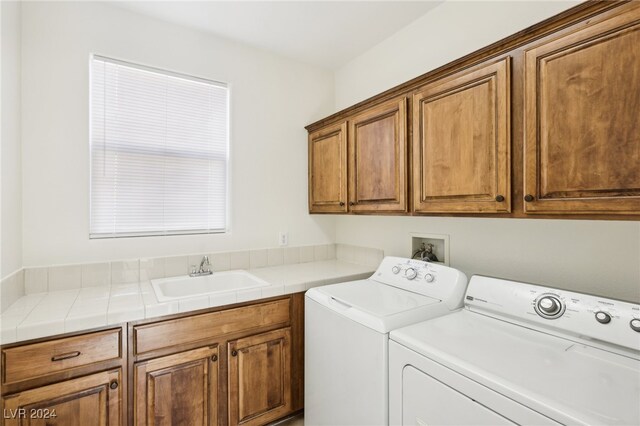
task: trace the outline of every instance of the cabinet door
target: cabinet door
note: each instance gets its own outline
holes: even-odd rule
[[[486,213],[509,212],[511,208],[510,185],[510,57],[466,71],[463,71],[425,86],[413,96],[413,208],[415,212],[450,213]]]
[[[310,134],[308,143],[309,171],[309,213],[338,213],[347,211],[347,129],[346,122],[330,126]]]
[[[168,425],[181,424],[193,426],[202,425],[217,425],[218,355],[218,346],[200,348],[139,363],[134,366],[134,405],[135,425]]]
[[[121,369],[98,373],[87,376],[29,390],[16,394],[4,397],[4,407],[3,414],[5,425],[9,426],[20,425],[109,426],[121,425],[123,417],[123,386],[121,386]]]
[[[229,422],[230,426],[239,425],[262,425],[279,418],[289,413],[291,409],[291,398],[290,375],[291,362],[290,345],[290,328],[286,328],[228,342],[229,357]]]
[[[350,120],[349,131],[349,209],[354,212],[373,212],[377,211],[396,212],[403,212],[407,210],[407,141],[406,100],[405,97],[373,107]]]
[[[525,52],[525,212],[530,213],[639,213],[640,204],[640,7],[636,6],[624,13],[531,48]]]

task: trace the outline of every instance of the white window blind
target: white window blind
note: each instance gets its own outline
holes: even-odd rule
[[[227,225],[228,117],[228,90],[225,84],[148,68],[93,55],[91,62],[91,205],[90,238],[225,232]]]

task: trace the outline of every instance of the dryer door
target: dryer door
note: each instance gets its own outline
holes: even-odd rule
[[[390,340],[389,345],[389,417],[391,425],[507,425],[516,424],[559,425],[555,421],[529,408],[418,353]]]
[[[403,372],[403,398],[402,417],[404,425],[497,425],[511,425],[515,424],[504,417],[487,408],[461,393],[411,366],[406,366]]]

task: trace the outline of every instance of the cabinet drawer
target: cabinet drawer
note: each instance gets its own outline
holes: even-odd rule
[[[216,337],[262,327],[284,324],[290,322],[290,298],[280,300],[183,318],[138,326],[134,327],[134,354],[138,355],[148,352],[183,344],[193,343]]]
[[[3,384],[13,383],[35,378],[70,369],[122,357],[122,328],[53,340],[5,349],[2,351],[4,366]]]

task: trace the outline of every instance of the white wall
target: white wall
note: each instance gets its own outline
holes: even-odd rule
[[[333,74],[236,43],[132,13],[104,3],[26,2],[23,6],[22,90],[23,152],[24,265],[31,266],[166,255],[276,246],[279,230],[288,230],[291,245],[333,243],[335,231],[333,218],[307,215],[306,124],[330,114],[333,104]],[[226,82],[231,86],[232,230],[228,235],[178,236],[98,240],[88,240],[89,214],[88,67],[90,52]]]
[[[380,247],[389,255],[409,256],[411,249],[410,232],[450,234],[450,263],[468,274],[481,274],[537,283],[640,302],[640,222],[470,218],[341,216],[337,218],[336,242]],[[444,64],[562,11],[575,3],[561,2],[446,2],[336,71],[336,103],[339,109],[348,106]]]
[[[20,135],[20,4],[15,2],[4,2],[0,3],[1,11],[1,84],[1,125],[0,206],[0,278],[6,277],[22,267],[22,212],[21,185],[22,179]]]
[[[336,71],[335,75],[336,109],[342,109],[427,72],[535,24],[582,1],[454,1],[448,0],[427,13]]]

